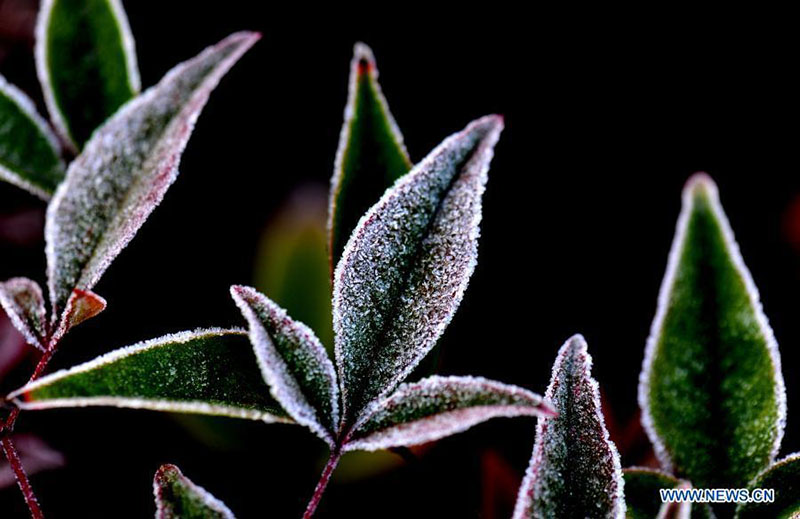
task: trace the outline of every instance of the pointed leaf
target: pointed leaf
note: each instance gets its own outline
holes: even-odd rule
[[[716,186],[706,175],[700,174],[689,179],[683,194],[683,206],[659,298],[659,305],[648,342],[639,388],[639,402],[643,412],[643,422],[662,465],[700,488],[741,488],[774,459],[781,441],[785,419],[785,396],[777,344],[761,308],[756,288],[743,262],[727,220],[719,203]]]
[[[231,295],[249,324],[249,336],[264,379],[270,387],[272,394],[295,421],[310,428],[313,432],[332,445],[339,420],[337,380],[334,367],[322,345],[311,330],[303,324],[292,320],[282,308],[252,288],[240,286],[231,286]]]
[[[122,105],[139,92],[140,82],[133,38],[120,0],[44,0],[41,7],[36,30],[36,57],[37,71],[51,118],[58,131],[74,151],[79,150],[95,130]]]
[[[236,519],[226,505],[217,499],[203,488],[198,486],[182,474],[179,468],[173,465],[162,465],[156,473],[153,484],[154,493],[157,510],[154,519]]]
[[[209,329],[169,335],[117,350],[81,365],[54,373],[30,383],[9,395],[20,408],[35,410],[67,407],[108,406],[236,417],[269,422],[291,422],[277,402],[272,399],[258,369],[246,333],[235,330]]]
[[[464,431],[477,424],[496,417],[533,416],[554,415],[553,410],[536,394],[521,388],[477,377],[447,377],[433,376],[412,384],[403,384],[390,396],[375,403],[355,427],[345,445],[345,450],[373,450],[414,445],[429,442]]]
[[[500,116],[489,116],[474,121],[462,131],[447,138],[407,175],[400,179],[362,219],[350,239],[337,268],[334,283],[334,321],[336,357],[348,418],[355,418],[369,402],[386,394],[396,387],[432,348],[457,309],[476,263],[482,197],[494,146],[504,125]]]
[[[87,320],[94,317],[106,309],[107,303],[105,299],[91,291],[87,290],[74,289],[70,297],[67,302],[63,318],[60,323],[53,336],[53,340],[57,343],[70,329]]]
[[[30,192],[43,199],[48,200],[58,185],[63,180],[65,167],[60,157],[58,141],[45,122],[38,114],[32,101],[19,90],[8,82],[0,75],[0,140],[0,178]]]
[[[625,517],[625,505],[623,497],[623,482],[618,453],[614,443],[610,441],[601,411],[598,384],[591,376],[592,359],[587,350],[587,345],[582,336],[576,335],[569,339],[558,352],[550,384],[545,395],[559,414],[556,418],[539,418],[533,454],[524,480],[520,489],[514,515],[514,519],[575,517],[621,519]]]
[[[0,283],[0,303],[14,326],[25,338],[29,344],[43,351],[47,348],[47,341],[48,331],[45,305],[41,289],[37,283],[29,279],[19,277]]]
[[[748,486],[749,490],[757,489],[771,489],[775,490],[774,503],[742,503],[737,506],[736,519],[785,518],[796,518],[800,513],[800,453],[794,453],[776,462],[757,476]]]
[[[676,488],[684,482],[663,472],[653,469],[634,467],[623,470],[625,504],[627,509],[626,514],[626,519],[653,519],[659,517],[660,512],[669,513],[675,512],[674,508],[668,510],[662,502],[659,490]],[[709,506],[704,504],[695,503],[691,507],[690,518],[695,519],[710,519],[714,517]]]
[[[190,60],[172,69],[157,86],[151,88],[124,106],[96,132],[81,154],[69,167],[65,181],[61,184],[48,209],[46,227],[49,288],[54,314],[61,317],[73,289],[90,290],[114,258],[127,244],[158,203],[177,176],[179,159],[197,119],[211,92],[221,78],[248,48],[259,38],[259,34],[242,32],[234,34]]]
[[[356,43],[351,65],[348,97],[331,184],[328,227],[329,237],[329,250],[332,268],[337,264],[348,239],[362,215],[380,199],[386,189],[411,169],[412,165],[403,143],[403,138],[391,113],[378,81],[378,71],[371,48],[362,43]]]

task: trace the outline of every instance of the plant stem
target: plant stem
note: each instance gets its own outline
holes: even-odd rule
[[[314,514],[326,488],[330,480],[331,476],[341,457],[341,452],[339,448],[337,448],[332,451],[329,459],[323,470],[313,495],[307,506],[307,507],[302,519],[310,519]]]
[[[1,440],[4,453],[14,473],[27,505],[30,511],[32,519],[44,519],[44,515],[37,500],[15,447],[10,437],[6,436]]]

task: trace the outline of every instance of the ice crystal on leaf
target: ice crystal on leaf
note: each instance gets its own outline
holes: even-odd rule
[[[356,43],[351,64],[349,90],[331,184],[328,227],[329,251],[332,267],[338,262],[347,240],[361,217],[397,179],[409,171],[412,165],[403,143],[403,137],[391,113],[378,81],[378,71],[371,48],[362,43]]]
[[[273,395],[296,422],[308,427],[333,447],[335,443],[334,438],[339,422],[339,397],[335,369],[323,346],[312,331],[303,324],[292,320],[282,308],[252,288],[234,285],[231,289],[231,295],[249,324],[249,336],[265,380],[270,387]]]
[[[60,321],[68,300],[74,289],[90,290],[115,257],[130,240],[161,199],[178,174],[178,162],[198,116],[213,89],[228,70],[259,38],[259,34],[242,32],[234,34],[173,69],[156,85],[124,105],[117,113],[95,132],[83,151],[71,164],[48,209],[46,225],[46,248],[48,263],[48,285],[55,318]]]
[[[36,59],[37,71],[51,119],[64,140],[73,151],[79,150],[95,130],[122,105],[140,91],[140,83],[134,41],[120,0],[44,0],[40,8],[36,31]]]
[[[18,89],[9,83],[0,74],[0,179],[4,180],[24,189],[45,200],[49,199],[51,195],[63,178],[65,167],[60,157],[60,147],[56,138],[45,122],[38,114],[32,101]]]
[[[533,416],[551,416],[556,414],[539,396],[527,390],[478,377],[447,377],[433,376],[415,383],[401,385],[392,395],[375,403],[354,428],[345,445],[345,450],[372,450],[414,445],[436,440],[468,429],[477,424],[496,417]]]
[[[686,515],[686,519],[713,519],[714,516],[708,504],[696,503],[692,505],[688,503],[681,503],[685,506],[671,507],[661,501],[660,489],[680,488],[689,488],[688,483],[659,470],[637,467],[623,469],[624,489],[627,519],[649,519],[665,517],[681,517],[680,513]]]
[[[782,438],[786,411],[784,387],[776,341],[763,313],[756,288],[742,258],[718,199],[717,188],[708,176],[699,173],[690,179],[683,192],[683,205],[659,297],[659,305],[648,341],[639,388],[639,402],[643,412],[643,422],[663,466],[701,488],[742,488],[775,458]]]
[[[0,303],[14,326],[25,338],[29,344],[43,351],[47,348],[48,327],[44,300],[42,292],[39,286],[36,282],[26,278],[13,278],[0,284]]]
[[[757,475],[748,485],[749,490],[758,489],[771,489],[775,490],[774,503],[740,503],[736,508],[736,519],[785,518],[793,519],[800,515],[800,453],[794,453],[778,461]]]
[[[550,384],[545,395],[559,414],[554,418],[539,418],[532,458],[520,490],[513,519],[527,519],[596,518],[621,519],[625,518],[625,504],[623,496],[623,480],[617,448],[609,439],[600,407],[598,383],[591,377],[592,360],[587,350],[587,345],[582,336],[576,335],[569,339],[558,352]]]
[[[203,488],[197,485],[183,475],[179,468],[173,465],[162,465],[154,476],[153,487],[156,505],[155,519],[235,519],[235,517],[225,504],[216,498]]]
[[[385,193],[381,200],[364,215],[350,238],[335,273],[333,310],[336,360],[343,390],[345,417],[357,418],[366,405],[395,388],[433,347],[459,305],[476,262],[482,197],[494,146],[504,125],[501,116],[488,116],[470,123],[464,130],[449,137]]]

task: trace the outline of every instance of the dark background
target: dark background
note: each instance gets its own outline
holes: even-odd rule
[[[544,392],[556,350],[572,333],[582,332],[589,341],[612,435],[622,451],[623,465],[653,462],[637,422],[636,389],[646,340],[679,209],[681,187],[691,173],[704,169],[718,182],[723,203],[780,344],[788,393],[789,417],[782,455],[800,448],[799,385],[793,371],[798,360],[800,292],[800,177],[798,173],[798,86],[794,37],[749,15],[747,24],[696,14],[680,21],[640,12],[638,23],[602,22],[592,13],[478,13],[471,19],[412,17],[342,13],[315,21],[276,14],[263,2],[126,1],[144,86],[151,86],[171,67],[233,31],[246,28],[263,31],[265,37],[224,79],[201,117],[181,163],[181,176],[130,246],[119,257],[95,289],[110,302],[104,314],[76,329],[65,341],[52,367],[66,367],[119,347],[170,332],[203,326],[244,324],[227,294],[230,283],[251,283],[260,231],[299,185],[328,183],[342,118],[352,44],[361,39],[373,47],[381,72],[381,83],[415,162],[445,137],[484,113],[504,113],[507,127],[498,146],[485,199],[479,264],[461,308],[441,341],[440,374],[480,374]],[[32,477],[47,517],[150,517],[153,511],[150,482],[159,464],[171,461],[229,505],[240,517],[299,517],[318,477],[325,446],[301,428],[223,421],[209,426],[228,440],[210,440],[174,417],[144,411],[90,409],[24,413],[18,430],[34,431],[67,456],[67,467]],[[507,517],[534,440],[534,419],[493,421],[419,451],[417,459],[371,477],[333,480],[318,517]],[[36,3],[23,0],[0,0],[0,73],[30,94],[44,111],[34,70],[30,21]],[[25,275],[44,282],[43,240],[40,235],[24,243],[0,242],[0,278]],[[0,186],[0,216],[41,214],[44,204],[5,183]],[[16,489],[0,490],[0,517],[24,517],[24,505]],[[2,384],[8,390],[28,374],[24,366]]]

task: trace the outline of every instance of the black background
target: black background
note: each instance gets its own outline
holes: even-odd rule
[[[379,63],[382,85],[415,162],[446,136],[484,113],[504,113],[507,127],[498,146],[485,201],[479,264],[461,308],[444,336],[440,373],[483,375],[544,392],[555,353],[564,340],[578,331],[587,338],[612,429],[626,465],[649,462],[647,447],[635,425],[637,383],[646,340],[679,209],[681,187],[691,173],[704,169],[718,182],[723,203],[780,344],[789,398],[789,418],[782,454],[800,448],[800,422],[793,418],[800,388],[793,373],[798,357],[800,293],[800,239],[796,61],[788,33],[745,14],[747,23],[702,16],[670,19],[666,14],[635,13],[638,22],[629,24],[616,12],[600,24],[600,13],[478,13],[471,18],[390,15],[381,11],[316,15],[317,21],[274,13],[265,2],[138,1],[125,3],[136,41],[143,86],[153,85],[172,66],[237,29],[261,30],[265,37],[224,79],[201,117],[181,163],[181,175],[159,207],[95,289],[110,302],[105,313],[75,330],[65,341],[52,367],[67,367],[116,348],[165,333],[202,326],[243,324],[226,291],[231,283],[250,283],[259,232],[296,187],[309,182],[327,186],[342,118],[352,44],[359,39],[371,44]],[[160,463],[171,462],[227,503],[240,517],[299,517],[318,477],[324,446],[300,428],[236,423],[234,444],[217,448],[195,437],[170,416],[141,411],[88,409],[23,414],[18,430],[36,432],[67,456],[68,467],[32,477],[48,517],[150,517],[153,510],[150,481]],[[525,470],[534,438],[533,419],[498,420],[436,443],[413,462],[371,478],[331,484],[318,517],[508,517],[516,481]],[[25,0],[0,0],[3,33],[0,73],[42,103],[34,71],[30,30],[10,31],[10,16],[34,8]],[[0,242],[0,278],[24,275],[44,282],[43,240],[24,247]],[[8,185],[0,185],[0,216],[43,207],[41,202]],[[16,489],[0,490],[0,517],[24,517],[24,506]],[[491,502],[496,462],[507,466],[512,482],[500,488],[496,507]],[[7,390],[27,374],[22,371],[2,383]]]

